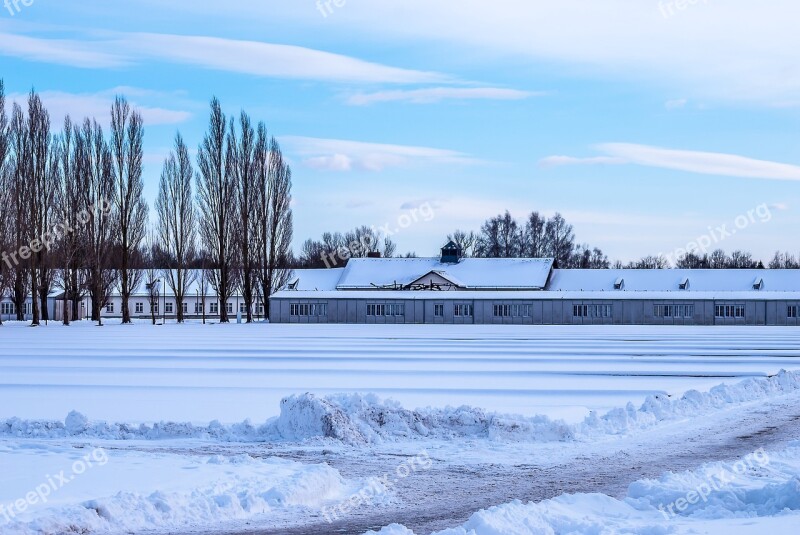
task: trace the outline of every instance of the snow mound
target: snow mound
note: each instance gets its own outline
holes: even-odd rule
[[[753,518],[772,518],[782,528],[781,533],[795,533],[800,517],[800,445],[794,442],[786,451],[768,454],[762,450],[733,463],[710,463],[694,471],[677,474],[667,473],[658,480],[643,480],[631,484],[627,497],[622,500],[599,494],[564,495],[537,503],[524,503],[517,501],[476,512],[464,525],[438,532],[432,535],[513,535],[608,534],[663,535],[675,533],[731,533],[732,521],[743,520],[752,534]],[[410,530],[395,524],[378,532],[370,531],[364,535],[415,535]],[[706,490],[698,492],[705,484]]]
[[[330,396],[324,399],[309,393],[284,399],[281,405],[281,414],[274,426],[278,434],[283,438],[291,440],[303,440],[321,437],[338,439],[351,444],[383,442],[387,440],[415,438],[443,438],[466,437],[514,440],[565,440],[573,438],[568,425],[559,421],[554,422],[544,417],[525,418],[520,416],[501,416],[468,406],[453,408],[408,410],[392,400],[382,401],[376,396],[355,394]]]
[[[81,413],[71,412],[64,422],[22,420],[15,418],[0,421],[0,437],[38,438],[89,437],[114,440],[151,440],[190,438],[237,442],[333,440],[356,445],[408,439],[439,438],[485,438],[493,440],[532,442],[587,440],[602,436],[627,434],[652,427],[662,422],[700,416],[735,405],[800,392],[800,372],[782,371],[773,377],[748,379],[737,384],[716,386],[708,392],[689,391],[677,400],[665,395],[649,396],[638,410],[632,403],[602,415],[593,412],[582,422],[572,425],[544,416],[527,417],[492,413],[469,406],[408,410],[393,400],[382,400],[373,394],[345,394],[322,397],[309,393],[287,397],[281,401],[280,416],[258,426],[247,420],[239,424],[225,425],[215,421],[206,426],[198,426],[188,423],[162,422],[149,425],[133,425],[122,423],[90,422]]]
[[[169,491],[119,492],[111,496],[92,499],[84,502],[46,508],[25,519],[20,518],[6,524],[0,516],[0,532],[4,535],[48,535],[102,533],[139,533],[145,531],[172,531],[204,525],[217,525],[225,521],[244,520],[271,514],[292,511],[299,515],[315,511],[332,500],[339,500],[347,495],[348,488],[338,471],[326,465],[309,465],[273,459],[257,460],[245,455],[231,458],[213,457],[203,461],[180,459],[192,467],[194,472],[202,472],[198,482],[177,482],[178,489]],[[113,459],[118,463],[131,463],[129,471],[135,471],[142,461],[137,457],[127,460],[124,454]],[[157,476],[149,485],[157,488],[164,484]]]

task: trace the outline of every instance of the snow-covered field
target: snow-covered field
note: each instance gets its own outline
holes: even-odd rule
[[[10,323],[0,330],[0,534],[169,533],[360,534],[371,529],[384,535],[410,534],[404,523],[418,535],[515,535],[549,533],[766,533],[795,533],[800,516],[800,372],[800,329],[788,328],[515,327],[214,325],[26,327]]]
[[[422,326],[172,325],[153,327],[148,325],[95,327],[81,322],[68,328],[54,325],[34,331],[21,325],[5,325],[0,336],[0,417],[63,419],[73,408],[93,419],[135,422],[170,420],[208,424],[212,419],[231,424],[248,418],[258,423],[278,414],[282,397],[305,392],[320,394],[367,392],[398,401],[408,408],[465,404],[494,411],[532,416],[542,414],[578,422],[592,410],[606,411],[632,401],[638,404],[655,392],[678,395],[689,389],[706,390],[720,383],[771,374],[800,362],[800,330],[788,328],[722,328]]]

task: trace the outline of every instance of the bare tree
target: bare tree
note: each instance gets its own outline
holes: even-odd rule
[[[132,267],[132,257],[139,249],[147,231],[147,222],[148,208],[143,194],[144,184],[142,177],[143,139],[143,123],[141,115],[132,109],[124,97],[117,97],[111,109],[111,150],[114,172],[114,199],[116,207],[116,240],[120,253],[120,285],[122,316],[122,323],[132,323],[129,306],[130,296],[141,281],[141,271]]]
[[[157,234],[159,246],[169,255],[170,265],[165,266],[164,276],[177,301],[177,321],[182,324],[184,320],[183,305],[188,287],[195,281],[196,272],[188,268],[196,257],[196,229],[197,219],[192,190],[193,170],[188,150],[180,134],[176,134],[175,148],[165,162],[161,177],[156,207],[158,215]]]
[[[552,257],[558,266],[568,266],[571,258],[575,249],[575,237],[572,225],[567,223],[561,214],[557,213],[547,222],[545,232],[548,252],[548,256]]]
[[[9,189],[9,201],[11,245],[13,249],[10,255],[13,271],[13,282],[12,295],[17,321],[25,321],[25,308],[30,280],[27,271],[30,255],[27,239],[30,223],[28,208],[30,189],[30,183],[27,179],[29,171],[28,166],[29,140],[26,121],[22,108],[14,102],[10,123],[8,129],[8,147],[10,159],[9,163],[7,185]]]
[[[482,227],[480,232],[476,249],[476,256],[487,258],[516,258],[520,256],[522,236],[517,223],[507,210],[504,215],[499,215],[486,221]]]
[[[0,303],[5,299],[9,288],[10,276],[13,270],[13,266],[7,252],[10,247],[11,225],[11,194],[12,190],[9,181],[8,150],[8,121],[5,106],[5,95],[4,82],[0,78],[0,204],[3,208],[0,212],[0,251],[2,251],[2,261],[0,261]],[[0,325],[2,325],[2,314],[0,314]]]
[[[451,234],[447,236],[447,242],[451,241],[461,248],[463,257],[468,258],[474,256],[474,252],[478,239],[477,235],[472,231],[469,232],[458,229]]]
[[[227,302],[230,295],[233,282],[232,273],[236,250],[235,246],[236,212],[237,214],[235,174],[231,168],[231,147],[234,137],[227,135],[228,125],[219,101],[215,97],[211,103],[211,114],[209,128],[199,148],[198,155],[197,191],[199,211],[201,215],[200,236],[204,247],[210,255],[214,264],[210,273],[212,283],[219,301],[220,323],[228,323]]]
[[[522,249],[523,256],[530,258],[542,258],[548,256],[547,222],[547,218],[541,216],[538,212],[534,211],[528,217],[525,226]]]
[[[246,322],[251,323],[255,295],[258,222],[256,209],[258,204],[259,187],[256,150],[261,147],[256,137],[256,133],[247,114],[242,110],[240,117],[240,138],[231,145],[232,162],[231,167],[235,177],[239,218],[237,228],[238,256],[240,263],[240,283],[246,310]]]
[[[293,218],[291,208],[292,173],[290,168],[283,158],[280,146],[274,138],[267,142],[267,129],[262,122],[258,127],[256,146],[256,179],[257,185],[256,208],[256,239],[258,255],[257,261],[259,268],[257,276],[260,284],[260,291],[265,317],[269,318],[269,298],[276,291],[285,286],[291,274],[289,267],[290,247],[293,236]]]
[[[112,202],[114,195],[114,176],[111,152],[104,138],[102,128],[96,121],[86,118],[80,133],[75,142],[79,145],[82,201],[84,208],[79,215],[79,219],[86,230],[86,253],[85,262],[88,274],[88,289],[91,300],[91,318],[102,326],[102,307],[106,305],[115,282],[115,273],[109,264],[115,233],[115,220]]]

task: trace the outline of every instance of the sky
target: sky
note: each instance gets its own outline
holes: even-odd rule
[[[672,256],[698,241],[709,248],[746,249],[767,261],[777,249],[800,251],[797,236],[800,213],[800,34],[796,27],[800,6],[795,1],[693,0],[425,0],[418,0],[108,1],[10,0],[0,7],[0,72],[11,100],[22,100],[32,88],[40,93],[57,131],[68,112],[75,121],[92,115],[107,126],[113,96],[123,94],[143,113],[145,124],[145,177],[147,198],[153,204],[163,163],[178,130],[194,149],[206,130],[210,98],[217,96],[231,117],[245,110],[277,138],[292,166],[296,251],[305,239],[366,224],[390,232],[400,251],[434,256],[454,229],[478,230],[483,221],[506,210],[521,219],[534,210],[549,216],[559,211],[574,226],[578,241],[602,248],[613,259],[628,260],[659,253]]]

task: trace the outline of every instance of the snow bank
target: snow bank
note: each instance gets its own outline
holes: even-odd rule
[[[232,520],[244,520],[256,517],[270,519],[280,514],[306,515],[332,501],[343,499],[351,491],[337,471],[326,465],[308,465],[276,459],[255,459],[245,455],[230,457],[200,457],[113,451],[108,464],[92,468],[53,493],[48,504],[32,504],[23,512],[13,509],[14,497],[25,496],[30,476],[7,479],[0,493],[0,503],[14,512],[10,519],[0,516],[0,532],[4,535],[56,535],[74,533],[132,533],[155,530],[168,530],[220,524]],[[33,452],[21,448],[4,452],[11,457],[16,472],[33,474],[44,453],[53,466],[68,465],[74,453],[68,448],[58,451]],[[124,481],[126,492],[110,491],[119,488]]]
[[[563,495],[551,500],[525,504],[518,501],[477,512],[462,526],[441,531],[433,535],[548,535],[572,533],[662,535],[674,533],[700,533],[728,535],[732,532],[755,533],[752,518],[769,519],[772,533],[795,533],[800,522],[800,443],[795,443],[786,450],[778,453],[757,452],[747,458],[731,463],[710,463],[695,471],[678,474],[667,473],[660,480],[643,480],[632,484],[625,500],[619,500],[600,494]],[[415,535],[403,526],[391,525],[378,532],[371,531],[364,535]],[[696,503],[680,510],[674,505],[682,499]],[[705,484],[709,491],[698,497],[696,491]],[[730,474],[723,483],[719,482],[722,473]],[[735,531],[740,526],[750,527],[749,531]],[[758,528],[759,533],[768,532]]]
[[[108,424],[104,422],[92,423],[82,414],[71,412],[65,422],[20,420],[16,418],[0,421],[0,437],[41,438],[89,437],[116,440],[194,438],[238,442],[297,441],[316,439],[330,439],[352,444],[364,444],[404,439],[472,437],[496,440],[550,442],[555,441],[588,440],[603,435],[620,435],[652,427],[660,422],[698,416],[734,405],[800,392],[800,372],[783,371],[769,378],[754,378],[732,385],[719,385],[704,393],[693,390],[676,399],[663,395],[649,396],[639,409],[630,403],[624,408],[615,409],[601,416],[593,411],[583,422],[571,425],[544,416],[528,417],[498,414],[467,406],[410,410],[391,400],[381,400],[375,395],[346,394],[321,397],[308,393],[282,399],[280,416],[256,427],[249,421],[233,425],[223,425],[216,421],[206,426],[197,426],[187,423],[163,422],[151,425]]]

